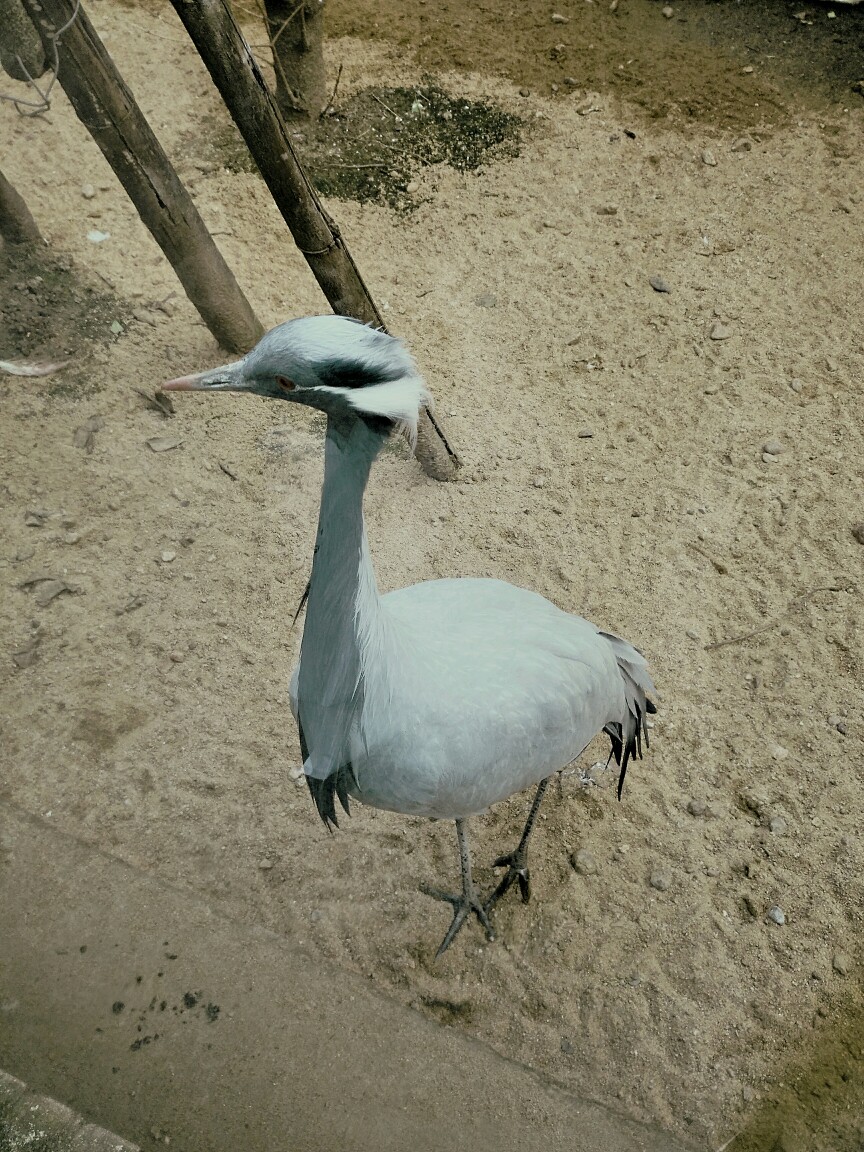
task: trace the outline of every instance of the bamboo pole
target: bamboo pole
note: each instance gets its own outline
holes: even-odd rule
[[[285,221],[334,312],[387,329],[334,221],[329,217],[296,156],[274,98],[233,15],[228,0],[171,0],[245,141]],[[445,436],[439,421],[425,409],[421,416],[416,456],[427,473],[440,480],[452,479],[459,460]]]
[[[140,217],[172,265],[187,294],[216,340],[231,352],[244,352],[253,346],[264,332],[187,192],[82,7],[73,8],[68,0],[24,0],[24,6],[40,35],[47,59],[53,59],[56,42],[59,63],[57,77],[80,120],[88,129],[138,210]]]

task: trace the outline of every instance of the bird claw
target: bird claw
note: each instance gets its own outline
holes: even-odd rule
[[[530,871],[526,861],[525,854],[517,850],[498,857],[494,862],[493,867],[505,867],[509,869],[485,904],[485,911],[488,913],[501,897],[507,892],[514,882],[518,882],[522,903],[529,903],[531,896]]]
[[[474,893],[451,894],[421,884],[420,891],[429,896],[450,903],[454,909],[453,920],[435,956],[437,960],[448,948],[472,911],[476,915],[486,933],[486,939],[490,942],[495,941],[495,934],[487,914],[487,906],[482,905]]]

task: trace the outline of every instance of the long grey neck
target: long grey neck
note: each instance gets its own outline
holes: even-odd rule
[[[362,661],[364,648],[380,623],[380,604],[363,521],[362,501],[371,466],[384,441],[360,420],[338,421],[328,418],[325,452],[324,480],[302,646],[298,689],[300,719],[309,753],[306,772],[318,778],[325,778],[347,761],[347,743],[351,722],[362,699]]]

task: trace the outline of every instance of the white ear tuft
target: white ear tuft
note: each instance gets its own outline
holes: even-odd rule
[[[398,380],[352,389],[345,396],[353,409],[366,414],[384,417],[396,422],[407,437],[413,448],[416,444],[418,419],[421,407],[432,407],[432,400],[421,377],[405,377]]]

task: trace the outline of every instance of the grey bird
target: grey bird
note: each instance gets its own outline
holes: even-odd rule
[[[646,714],[656,711],[648,696],[654,689],[644,657],[629,643],[557,607],[536,593],[494,579],[436,579],[380,595],[363,526],[363,497],[371,466],[388,437],[398,430],[414,441],[420,409],[432,401],[411,357],[399,339],[350,319],[332,315],[296,319],[276,326],[242,360],[168,382],[164,389],[244,392],[311,406],[327,414],[324,479],[299,663],[290,680],[290,702],[298,727],[305,779],[325,826],[338,825],[335,800],[349,814],[349,797],[383,810],[456,821],[463,890],[455,895],[423,888],[453,906],[453,919],[437,953],[443,953],[470,914],[475,913],[491,941],[490,910],[515,882],[525,902],[531,897],[527,845],[549,778],[573,761],[599,732],[608,734],[619,770],[619,800],[628,763],[648,740]],[[534,784],[538,785],[519,845],[493,863],[506,871],[492,894],[482,901],[472,878],[466,819]]]

